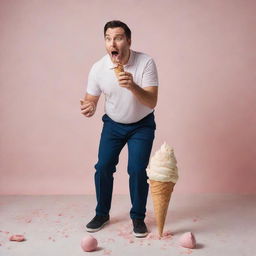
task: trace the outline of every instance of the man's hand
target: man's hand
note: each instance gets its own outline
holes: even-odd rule
[[[90,117],[94,115],[96,108],[95,102],[91,101],[80,99],[80,103],[81,105],[80,110],[81,108],[81,113],[87,117]]]
[[[122,87],[126,88],[130,90],[135,89],[133,88],[137,86],[136,85],[133,80],[133,75],[131,73],[127,72],[120,72],[118,77],[119,85]]]

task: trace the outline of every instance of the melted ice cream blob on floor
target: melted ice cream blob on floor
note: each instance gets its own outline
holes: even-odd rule
[[[192,249],[196,247],[196,240],[194,234],[191,232],[187,232],[185,233],[181,236],[179,240],[179,244],[183,247]]]
[[[82,249],[86,252],[90,252],[96,250],[98,243],[96,239],[92,236],[90,235],[85,236],[82,240],[81,243],[81,245]]]

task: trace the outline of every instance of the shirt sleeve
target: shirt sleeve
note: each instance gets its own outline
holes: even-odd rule
[[[153,59],[150,59],[147,63],[143,73],[142,80],[142,89],[143,87],[154,86],[158,86],[158,75],[156,65]]]
[[[98,83],[97,84],[96,75],[95,66],[93,66],[90,71],[88,76],[87,89],[87,93],[94,96],[100,96],[101,92],[101,90]]]

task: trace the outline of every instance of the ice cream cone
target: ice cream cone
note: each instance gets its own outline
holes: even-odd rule
[[[121,72],[124,72],[124,68],[122,64],[119,63],[114,69],[115,72],[117,77],[119,76],[117,75]]]
[[[175,185],[178,179],[178,174],[177,161],[174,154],[174,151],[168,144],[164,143],[159,150],[155,153],[153,157],[151,157],[149,165],[147,169],[146,169],[149,180],[151,195],[153,201],[155,216],[157,224],[159,234],[160,238],[162,235],[166,217],[170,199]]]
[[[160,182],[162,181],[149,180],[151,195],[153,201],[155,217],[156,219],[159,236],[161,237],[163,232],[166,217],[170,199],[175,183],[171,182]]]

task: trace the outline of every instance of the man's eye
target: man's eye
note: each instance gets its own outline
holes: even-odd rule
[[[119,41],[123,39],[121,37],[117,37],[117,38],[115,39]]]
[[[110,41],[110,38],[106,37],[105,39],[106,41]]]

